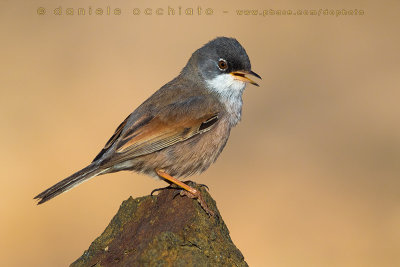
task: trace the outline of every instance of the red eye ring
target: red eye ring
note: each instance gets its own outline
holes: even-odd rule
[[[228,68],[228,64],[227,63],[224,59],[220,59],[218,63],[218,67],[222,70],[226,70]]]

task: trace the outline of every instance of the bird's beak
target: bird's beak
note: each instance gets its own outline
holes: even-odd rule
[[[234,79],[238,80],[252,84],[256,86],[259,86],[256,82],[245,76],[246,74],[255,76],[256,77],[260,79],[262,79],[258,74],[252,71],[235,71],[230,73],[234,78]]]

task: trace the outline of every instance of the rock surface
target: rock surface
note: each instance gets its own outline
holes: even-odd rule
[[[215,212],[216,216],[210,218],[196,200],[177,195],[178,190],[162,190],[158,195],[141,197],[135,199],[131,197],[122,203],[119,210],[105,230],[90,246],[79,259],[70,266],[248,266],[242,254],[234,244],[229,236],[229,232],[218,211],[215,202],[204,188],[191,184],[201,191],[204,199],[211,210]]]

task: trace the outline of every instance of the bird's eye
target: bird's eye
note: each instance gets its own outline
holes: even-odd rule
[[[220,70],[226,70],[228,68],[228,64],[227,63],[224,59],[220,59],[218,63],[218,66]]]

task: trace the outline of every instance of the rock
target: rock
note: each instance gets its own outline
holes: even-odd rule
[[[242,254],[232,241],[227,228],[220,215],[215,202],[204,188],[193,184],[191,185],[200,190],[209,208],[217,215],[210,218],[196,200],[180,196],[177,190],[162,190],[158,195],[141,197],[135,199],[131,197],[122,203],[119,210],[105,230],[98,238],[94,240],[87,251],[70,266],[82,266],[248,266]]]

